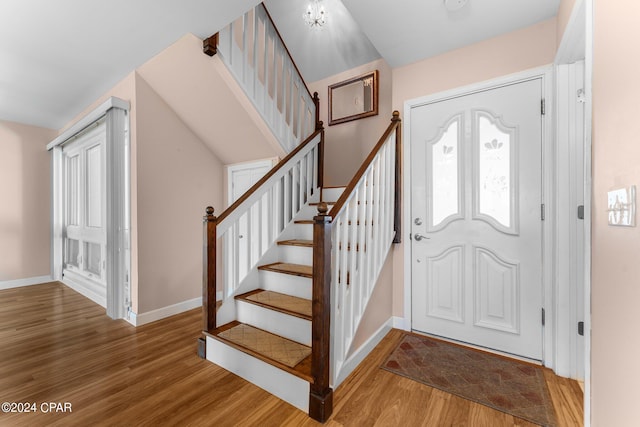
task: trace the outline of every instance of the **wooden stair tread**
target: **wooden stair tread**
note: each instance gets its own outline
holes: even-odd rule
[[[291,240],[287,240],[279,241],[276,243],[279,245],[298,246],[305,247],[313,247],[313,241],[311,240],[295,239],[289,239]]]
[[[311,202],[310,201],[309,206],[316,206],[320,204],[322,202]],[[336,203],[336,201],[327,201],[323,202],[326,203],[328,205],[335,205]]]
[[[295,220],[294,223],[297,224],[314,224],[314,220],[310,219],[306,220]]]
[[[259,266],[258,269],[262,270],[275,272],[310,278],[312,277],[312,266],[296,264],[288,263],[276,262],[276,263]]]
[[[270,309],[311,321],[312,317],[312,301],[310,300],[280,293],[261,289],[257,289],[235,297],[235,299],[244,301]]]
[[[257,358],[262,361],[312,383],[311,368],[311,348],[304,345],[241,322],[233,321],[216,329],[213,333],[207,335],[236,349]]]

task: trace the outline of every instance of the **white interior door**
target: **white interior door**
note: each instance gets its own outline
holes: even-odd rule
[[[105,146],[106,137],[104,123],[72,142],[65,145],[62,150],[64,170],[63,204],[64,208],[63,233],[63,280],[73,288],[106,308],[106,169]]]
[[[264,210],[268,209],[268,204],[264,203],[261,207],[254,207],[240,218],[237,229],[230,234],[238,243],[237,247],[238,251],[235,257],[229,257],[228,263],[237,263],[238,280],[244,278],[252,267],[250,259],[257,259],[259,251],[258,242],[266,241],[266,239],[261,240],[256,238],[258,233],[254,230],[261,230],[265,233],[268,228],[264,226],[268,216]],[[276,163],[276,159],[270,159],[238,164],[228,166],[228,205],[232,204],[263,177]],[[249,258],[249,246],[253,251]],[[260,228],[259,221],[264,222]],[[233,268],[228,271],[237,271]],[[257,212],[262,208],[262,212]]]
[[[542,217],[542,126],[541,111],[542,79],[534,79],[412,108],[410,120],[411,162],[412,278],[412,329],[537,360],[542,360]]]

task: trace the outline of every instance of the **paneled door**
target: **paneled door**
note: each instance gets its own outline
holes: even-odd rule
[[[259,240],[257,230],[262,230],[263,234],[269,228],[265,227],[268,216],[266,211],[270,208],[265,197],[260,206],[255,206],[240,218],[237,229],[231,232],[230,237],[237,240],[237,255],[228,259],[227,271],[237,271],[238,279],[242,280],[253,266],[251,260],[258,260],[260,242],[266,242],[266,236]],[[230,205],[238,199],[264,176],[277,162],[276,158],[228,165],[228,204]],[[232,253],[230,245],[226,253]],[[232,264],[237,262],[237,268]]]
[[[106,172],[105,146],[106,136],[104,122],[63,147],[64,182],[63,197],[64,220],[63,229],[63,281],[104,307],[106,307]]]
[[[542,360],[542,153],[542,79],[534,79],[414,107],[410,114],[411,171],[412,329],[536,360]]]

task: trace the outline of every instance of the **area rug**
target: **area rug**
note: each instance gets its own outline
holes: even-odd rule
[[[556,425],[555,413],[543,373],[540,367],[425,337],[406,334],[398,346],[383,363],[382,368],[391,372],[458,396],[490,407],[536,424],[552,427]]]

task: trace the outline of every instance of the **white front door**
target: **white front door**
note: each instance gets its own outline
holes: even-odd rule
[[[63,156],[64,183],[63,192],[63,281],[76,290],[106,308],[106,192],[105,125],[102,124],[72,142],[65,145],[62,150]]]
[[[413,107],[410,119],[411,162],[412,300],[412,329],[536,360],[542,360],[542,217],[542,117],[541,113],[542,83],[540,78]]]

